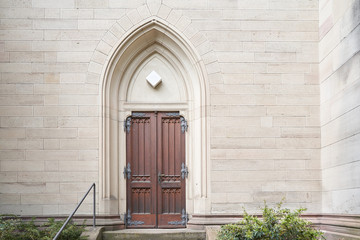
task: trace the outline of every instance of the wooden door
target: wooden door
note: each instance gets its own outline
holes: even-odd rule
[[[148,112],[144,113],[133,113],[131,117],[127,119],[125,127],[127,134],[127,165],[124,170],[124,174],[127,179],[127,211],[126,222],[128,228],[178,228],[185,227],[187,219],[185,208],[185,181],[187,174],[187,170],[185,166],[185,134],[186,124],[181,116],[177,113],[153,112]]]

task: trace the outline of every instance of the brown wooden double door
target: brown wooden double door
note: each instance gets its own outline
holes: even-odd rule
[[[185,131],[187,126],[183,118],[178,113],[170,112],[153,112],[135,113],[125,121],[125,130],[127,133],[127,145],[126,149],[127,157],[127,164],[124,170],[124,174],[127,179],[127,205],[126,224],[128,228],[178,228],[185,227],[187,219],[187,215],[185,209],[185,180],[187,176],[187,169],[185,165]]]

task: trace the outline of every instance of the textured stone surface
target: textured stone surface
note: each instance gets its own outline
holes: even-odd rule
[[[360,169],[360,148],[354,146],[360,146],[359,109],[360,60],[359,50],[360,28],[360,5],[359,1],[346,1],[342,2],[333,0],[335,1],[320,1],[321,5],[320,14],[322,17],[320,21],[321,37],[319,50],[320,54],[321,126],[322,133],[321,140],[322,149],[321,153],[321,157],[323,169],[322,173],[323,179],[323,189],[322,208],[324,213],[360,213],[360,181],[358,177]]]
[[[0,172],[1,212],[20,214],[58,214],[70,212],[88,186],[99,181],[99,168],[102,162],[101,149],[103,140],[100,131],[102,105],[100,78],[110,57],[109,53],[142,21],[152,16],[161,19],[183,36],[196,50],[209,82],[210,104],[207,114],[210,124],[210,171],[208,176],[211,204],[210,213],[228,213],[241,210],[242,205],[254,212],[264,199],[270,202],[278,201],[285,196],[289,207],[307,206],[311,212],[321,212],[320,118],[320,100],[322,118],[323,140],[323,156],[328,156],[323,163],[348,163],[357,159],[357,123],[359,61],[358,48],[358,4],[355,0],[342,4],[338,1],[315,1],[292,0],[230,1],[211,0],[191,1],[131,1],[33,0],[15,1],[5,0],[1,2],[0,59]],[[325,209],[334,212],[359,213],[359,209],[353,206],[358,203],[347,188],[359,189],[357,178],[351,183],[350,178],[359,167],[357,162],[347,166],[324,170],[326,192],[323,197],[336,205]],[[349,177],[333,186],[331,178],[332,174]],[[75,193],[78,197],[70,196],[59,202],[59,194],[65,193],[70,195]],[[343,131],[331,131],[342,123],[349,127]],[[321,101],[319,86],[318,55],[320,59]],[[342,161],[335,157],[339,152],[347,152]],[[92,208],[88,203],[79,210],[83,213]],[[68,183],[75,180],[79,187]],[[49,196],[55,197],[52,201],[46,201]],[[353,150],[353,155],[343,149]],[[110,196],[117,201],[118,196]]]

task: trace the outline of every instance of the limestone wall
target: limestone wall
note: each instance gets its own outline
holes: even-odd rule
[[[192,43],[203,50],[198,54],[207,65],[211,105],[209,106],[210,139],[210,213],[241,213],[243,205],[252,212],[265,200],[271,203],[286,197],[286,205],[292,207],[305,206],[312,212],[321,212],[320,138],[318,66],[318,0],[181,0],[163,0],[164,11],[154,14],[176,26],[179,11],[191,21],[191,28],[187,29],[188,22],[179,23],[181,30],[193,36]],[[127,13],[143,5],[143,11],[152,3],[161,1],[129,0],[0,0],[0,11],[0,208],[0,213],[31,214],[40,215],[69,213],[91,183],[99,181],[100,143],[100,92],[99,79],[95,79],[88,71],[101,72],[97,63],[103,63],[112,43],[112,34],[119,34],[128,29],[119,29],[100,41],[118,19],[123,19],[119,26],[127,26],[137,14],[121,18]],[[330,104],[337,104],[337,112],[329,118],[323,118],[323,130],[330,129],[323,137],[324,155],[328,154],[335,166],[337,159],[328,146],[344,146],[351,151],[344,151],[345,157],[341,161],[348,162],[355,157],[355,142],[358,138],[356,120],[359,112],[356,108],[355,77],[350,77],[346,86],[322,70],[321,77],[324,92],[334,94],[323,100],[323,110]],[[349,37],[340,44],[332,42],[334,38],[329,38],[333,54],[324,53],[328,48],[319,51],[323,70],[330,56],[334,55],[336,70],[345,62],[350,66],[359,62],[355,56],[347,62],[354,48],[344,48],[349,44],[356,45],[352,39],[359,32],[357,27],[352,33],[349,28],[346,33]],[[328,167],[324,172],[325,186],[332,181],[326,174],[349,172],[354,173],[357,162],[335,168]],[[332,184],[331,190],[344,189],[351,178],[345,178]],[[326,35],[322,33],[322,46],[330,34],[341,35],[334,26]],[[337,46],[347,51],[343,62],[339,62]],[[339,95],[349,110],[340,109],[340,102],[332,101]],[[79,212],[90,212],[91,205],[89,200]],[[335,132],[335,126],[346,124],[346,131]],[[327,83],[334,84],[336,92],[326,91]],[[198,36],[205,36],[207,45],[200,45],[206,41]],[[93,64],[89,67],[90,59],[95,59]],[[215,55],[205,55],[212,50]]]
[[[360,1],[351,1],[330,0],[328,1],[320,1],[320,45],[319,50],[321,94],[321,108],[322,150],[321,154],[323,173],[323,213],[343,213],[360,214],[360,208],[360,119],[360,25]]]
[[[318,1],[268,1],[209,1],[209,13],[193,20],[212,42],[217,55],[220,68],[221,79],[211,82],[211,163],[212,213],[241,213],[244,205],[248,211],[258,211],[264,200],[271,203],[279,201],[285,196],[288,207],[307,207],[311,213],[320,211],[321,196],[319,192],[321,188],[320,161],[319,95],[318,76],[318,20]]]

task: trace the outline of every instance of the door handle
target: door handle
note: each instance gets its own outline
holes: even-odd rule
[[[162,179],[162,177],[166,176],[164,175],[166,174],[161,174],[159,171],[158,176],[158,182],[161,183]]]

